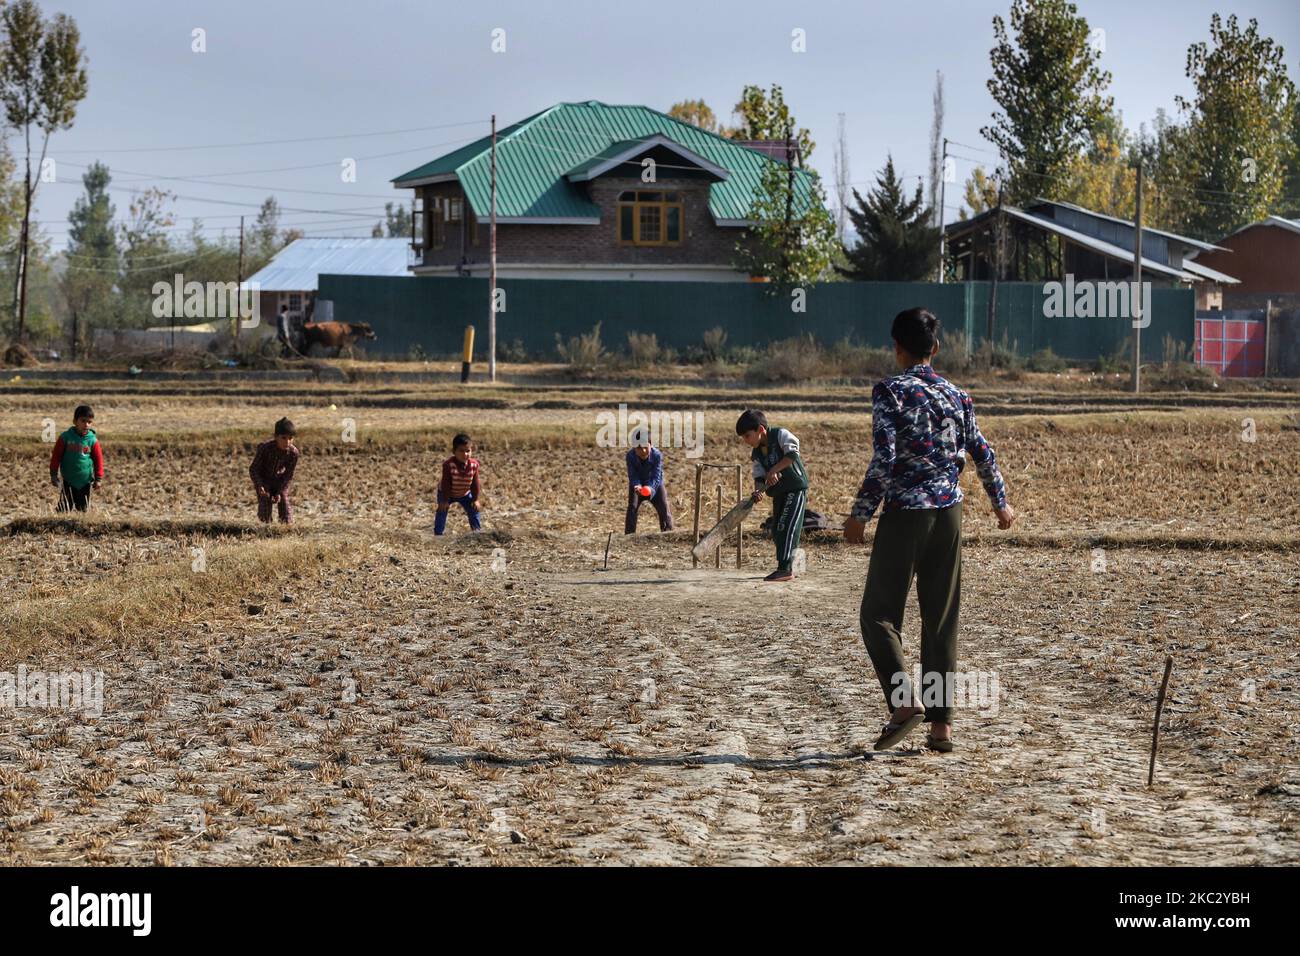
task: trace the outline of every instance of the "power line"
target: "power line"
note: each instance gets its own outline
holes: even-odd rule
[[[173,180],[208,184],[204,181],[217,177],[245,175],[252,175],[322,168],[337,168],[340,164],[337,160],[327,162],[253,170],[244,170],[205,174],[195,174],[188,176],[176,176],[146,173],[108,167],[113,172],[139,177],[140,181],[159,180]],[[420,152],[471,141],[478,137],[468,137],[373,155],[356,157],[348,157],[358,162],[374,160],[414,152]],[[79,169],[90,169],[88,165],[65,161],[64,164]],[[215,185],[236,185],[227,183],[211,183]],[[267,185],[247,188],[268,188]]]
[[[363,138],[418,132],[422,132],[466,126],[484,124],[484,120],[474,120],[433,126],[365,133],[336,134],[313,137],[296,137],[288,139],[252,141],[186,146],[146,147],[110,149],[61,149],[59,154],[166,152],[232,148],[323,141],[353,138]]]

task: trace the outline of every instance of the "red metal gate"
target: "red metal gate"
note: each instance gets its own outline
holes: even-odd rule
[[[1238,313],[1198,314],[1196,319],[1195,358],[1197,365],[1210,368],[1223,377],[1260,377],[1264,376],[1266,325],[1262,318],[1248,317]]]

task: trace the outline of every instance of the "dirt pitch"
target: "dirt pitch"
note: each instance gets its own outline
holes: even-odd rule
[[[112,383],[91,394],[110,470],[91,519],[65,521],[51,515],[42,419],[63,423],[81,395],[12,383],[0,394],[0,473],[12,517],[0,542],[0,671],[102,671],[104,712],[26,706],[0,714],[0,863],[310,864],[449,863],[1285,864],[1300,861],[1295,721],[1300,714],[1300,509],[1292,489],[1300,454],[1296,395],[1157,396],[1144,400],[1029,381],[973,388],[984,431],[997,449],[1020,520],[1012,533],[998,533],[977,484],[968,484],[962,668],[998,677],[996,705],[960,710],[955,754],[868,750],[885,712],[855,619],[869,552],[828,533],[805,541],[807,572],[791,585],[763,585],[771,548],[748,527],[745,568],[690,568],[689,529],[658,536],[648,509],[635,539],[615,533],[608,571],[602,568],[607,531],[622,531],[622,451],[596,446],[596,414],[618,408],[704,413],[707,461],[742,460],[731,429],[737,410],[752,404],[801,435],[812,479],[811,507],[842,516],[867,465],[869,411],[862,386],[763,390],[683,384],[508,386],[261,386],[250,390]],[[304,455],[297,484],[298,527],[286,534],[253,527],[246,469],[252,446],[282,413],[298,421]],[[447,442],[458,429],[475,434],[486,477],[485,534],[471,536],[455,511],[446,538],[433,538],[431,495]],[[1145,786],[1155,693],[1166,654],[1175,660],[1155,787]],[[679,528],[688,528],[692,461],[670,448],[669,484]],[[915,658],[915,616],[907,622],[909,661]]]

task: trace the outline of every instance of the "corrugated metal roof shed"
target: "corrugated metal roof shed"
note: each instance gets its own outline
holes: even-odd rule
[[[1099,213],[1073,203],[1037,198],[1029,210],[1034,211],[1034,206],[1047,206],[1070,211],[1092,219],[1127,227],[1130,235],[1135,232],[1135,225],[1132,221]],[[1178,234],[1144,225],[1143,229],[1144,239],[1153,235],[1174,240],[1182,244],[1201,251],[1223,251],[1223,247]],[[1098,238],[1104,238],[1099,234]]]
[[[267,292],[288,291],[316,291],[319,274],[332,274],[370,276],[408,276],[408,249],[410,240],[403,238],[298,238],[277,253],[270,263],[246,281],[258,283],[259,291]]]
[[[747,221],[766,166],[774,161],[760,152],[640,105],[608,105],[597,101],[559,104],[497,132],[497,214],[499,219],[589,219],[599,216],[599,207],[587,200],[582,188],[564,179],[566,174],[597,156],[608,155],[611,146],[660,134],[727,171],[728,179],[711,184],[709,208],[716,221]],[[490,137],[485,137],[393,179],[397,188],[407,188],[436,177],[457,177],[476,216],[487,217],[490,203]],[[806,202],[811,196],[809,173],[799,169],[796,180],[796,201]]]
[[[1000,210],[1008,216],[1055,234],[1066,240],[1085,247],[1109,258],[1131,264],[1134,256],[1133,251],[1066,227],[1052,219],[1024,211],[1016,207],[1004,204]],[[1204,278],[1144,257],[1142,261],[1143,270],[1182,281],[1194,281]],[[945,234],[951,238],[972,231],[977,224],[999,212],[995,207],[973,218],[945,227]]]

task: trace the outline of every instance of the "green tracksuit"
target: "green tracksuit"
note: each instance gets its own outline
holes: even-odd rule
[[[765,444],[753,449],[751,456],[753,462],[752,473],[757,486],[762,488],[768,471],[782,459],[788,457],[792,460],[791,464],[781,471],[778,481],[765,491],[773,500],[773,530],[778,566],[782,570],[791,570],[794,558],[799,546],[809,484],[806,470],[800,456],[800,446],[798,438],[784,428],[773,427],[768,429]]]

